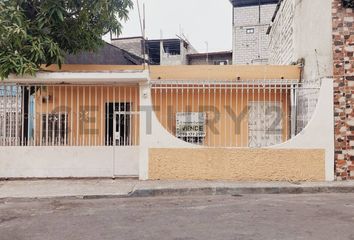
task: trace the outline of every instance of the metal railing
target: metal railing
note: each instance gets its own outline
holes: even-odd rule
[[[0,89],[0,146],[130,146],[139,144],[139,89],[137,85],[124,86],[110,85],[34,85],[12,84],[1,84]]]
[[[151,96],[154,110],[160,122],[172,135],[184,141],[204,146],[215,147],[263,147],[282,143],[299,133],[308,123],[316,106],[320,85],[320,81],[300,83],[296,80],[280,80],[216,81],[185,81],[161,80],[151,81]],[[130,146],[139,145],[139,118],[140,114],[139,91],[139,85],[46,85],[4,84],[0,85],[0,146]]]
[[[314,109],[317,102],[317,98],[313,101],[305,101],[303,97],[310,93],[318,93],[320,84],[309,84],[305,85],[295,80],[288,80],[280,79],[275,80],[221,81],[181,81],[164,80],[152,81],[151,85],[153,106],[157,116],[162,125],[174,136],[184,141],[204,146],[215,147],[262,147],[275,145],[286,141],[299,132],[297,125],[300,121],[305,126],[311,116],[310,110]],[[305,107],[306,103],[308,111],[304,114],[298,109]]]

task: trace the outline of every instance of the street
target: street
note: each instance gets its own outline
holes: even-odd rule
[[[174,197],[98,199],[60,199],[19,201],[15,200],[0,203],[0,240],[96,240],[117,239],[128,240],[149,239],[153,240],[164,239],[180,240],[209,239],[231,240],[274,239],[284,240],[291,239],[349,239],[354,240],[354,194],[315,194],[309,195],[302,194],[298,195],[248,195],[226,196]]]

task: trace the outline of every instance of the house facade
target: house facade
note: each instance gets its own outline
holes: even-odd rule
[[[333,123],[326,115],[332,109],[327,97],[330,82],[324,80],[322,86],[301,87],[299,82],[301,69],[297,66],[165,66],[91,65],[69,64],[58,70],[54,65],[33,77],[11,77],[2,83],[0,94],[6,101],[15,100],[14,104],[2,106],[1,113],[14,112],[15,121],[4,121],[2,128],[7,133],[0,138],[0,178],[91,177],[137,177],[143,180],[152,179],[217,179],[246,181],[257,180],[333,180],[333,132],[322,134],[320,142],[307,142],[310,138]],[[320,110],[314,113],[314,119],[300,135],[296,134],[296,121],[302,117],[296,106],[296,94],[301,91],[312,91],[318,89]]]

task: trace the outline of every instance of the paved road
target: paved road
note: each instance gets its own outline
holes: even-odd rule
[[[232,196],[155,198],[106,199],[84,200],[46,200],[23,202],[0,202],[0,240],[104,240],[108,239],[137,240],[145,239],[158,240],[169,239],[176,240],[213,239],[227,240],[276,239],[282,240],[305,239],[319,239],[354,240],[354,194],[320,194],[316,195],[254,195]]]

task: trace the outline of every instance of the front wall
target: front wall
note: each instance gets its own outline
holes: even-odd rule
[[[46,178],[95,177],[130,176],[138,176],[139,149],[136,147],[124,146],[114,147],[33,147],[0,147],[0,178]]]
[[[306,150],[300,149],[293,150],[283,149],[238,149],[216,148],[189,149],[155,148],[149,150],[149,179],[154,180],[225,180],[248,181],[321,181],[325,180],[325,151],[318,149],[310,149]]]

